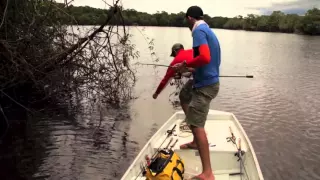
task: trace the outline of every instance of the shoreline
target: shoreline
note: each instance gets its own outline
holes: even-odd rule
[[[308,36],[313,36],[315,37],[320,36],[320,34],[316,34],[312,35],[313,34],[307,34],[300,32],[291,32],[273,31],[265,31],[253,30],[239,29],[221,28],[213,27],[215,28],[209,27],[212,29],[226,30],[237,31],[254,32],[274,33],[289,34],[301,35]],[[131,27],[135,26],[140,27],[149,27],[166,28],[189,28],[186,26],[165,26],[153,25],[155,26],[149,25],[126,25],[124,26]],[[101,26],[98,24],[64,24],[67,26]],[[113,26],[116,24],[110,24],[106,26]],[[123,24],[119,25],[117,26],[123,26]]]

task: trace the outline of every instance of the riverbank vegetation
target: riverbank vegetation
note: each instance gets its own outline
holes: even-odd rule
[[[135,71],[128,62],[139,57],[139,52],[135,50],[135,45],[130,42],[131,36],[128,31],[121,7],[118,6],[118,0],[106,10],[99,11],[99,21],[94,22],[98,26],[93,29],[87,29],[77,26],[80,16],[73,13],[74,9],[70,4],[71,0],[58,4],[49,0],[12,0],[0,2],[0,126],[0,140],[9,125],[9,119],[25,120],[27,113],[32,112],[34,107],[45,108],[47,103],[64,104],[69,107],[80,102],[99,104],[108,104],[116,108],[120,107],[133,98],[132,89],[136,82]],[[152,54],[152,40],[149,45]],[[94,9],[90,9],[90,13],[94,13]],[[73,24],[76,26],[69,26],[65,24]]]
[[[249,14],[245,17],[239,16],[231,18],[218,16],[219,17],[212,17],[205,15],[206,22],[213,28],[217,28],[239,30],[274,32],[295,33],[313,35],[320,35],[320,9],[314,8],[307,11],[305,15],[301,16],[294,14],[285,14],[279,11],[275,11],[270,15],[261,15]],[[125,25],[155,26],[187,27],[184,16],[184,12],[176,13],[169,13],[162,11],[154,14],[150,14],[143,12],[139,12],[133,9],[127,9],[123,11],[123,16]],[[101,24],[105,18],[105,11],[107,10],[93,8],[88,6],[82,7],[70,6],[68,10],[68,14],[72,15],[79,25],[92,25]]]

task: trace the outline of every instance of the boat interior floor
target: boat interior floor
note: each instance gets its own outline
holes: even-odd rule
[[[209,145],[209,150],[216,152],[236,152],[237,148],[235,144],[230,141],[229,143],[227,137],[231,137],[231,133],[229,129],[231,128],[233,133],[236,138],[236,142],[238,145],[238,138],[244,139],[238,129],[234,122],[230,120],[209,120],[206,122],[205,129]],[[179,127],[184,120],[180,119],[176,121],[176,126],[174,129],[173,136],[172,136],[174,140],[178,139],[178,141],[173,148],[173,149],[181,151],[186,149],[180,149],[180,145],[193,141],[193,134],[189,131],[182,131]],[[166,134],[163,134],[156,143],[152,144],[153,148],[158,148],[166,137]],[[248,149],[247,144],[242,142],[241,145],[241,149],[245,151]],[[164,145],[168,144],[171,138],[167,138],[163,144]],[[197,151],[196,149],[191,151]]]
[[[241,150],[246,153],[248,149],[247,144],[243,140],[244,138],[235,122],[230,119],[225,118],[220,120],[218,119],[208,119],[205,126],[205,132],[206,130],[209,145],[211,165],[215,176],[215,180],[234,180],[241,179],[240,173],[245,173],[240,171],[240,161],[238,161],[239,158],[234,154],[238,152],[237,146],[239,137],[242,141],[241,146]],[[169,142],[171,138],[173,138],[172,143],[178,140],[172,149],[184,160],[185,168],[185,179],[187,179],[197,175],[202,172],[202,167],[200,158],[198,150],[190,149],[180,149],[180,145],[193,141],[193,134],[189,131],[181,131],[179,127],[183,120],[184,119],[178,119],[175,124],[171,125],[168,129],[171,129],[175,125],[174,131],[172,136],[166,139],[166,135],[164,132],[154,144],[150,146],[156,150],[164,140],[162,147],[165,147]],[[236,144],[230,141],[228,143],[228,138],[231,137],[231,133],[230,129],[231,128],[233,133],[236,138]]]

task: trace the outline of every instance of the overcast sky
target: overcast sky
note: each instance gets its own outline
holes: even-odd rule
[[[291,13],[296,13],[303,14],[305,11],[314,7],[320,8],[320,0],[120,0],[125,9],[131,8],[140,11],[150,13],[155,13],[158,11],[165,11],[171,13],[177,13],[181,11],[185,12],[189,6],[194,5],[198,5],[203,9],[204,13],[213,16],[220,16],[233,17],[239,15],[245,16],[250,13],[257,14],[267,14],[275,10],[280,10],[284,12]],[[73,5],[78,6],[85,6],[85,5],[97,8],[103,8],[107,7],[104,2],[105,1],[108,3],[112,4],[113,0],[74,0]],[[65,0],[55,0],[58,2],[62,2]]]

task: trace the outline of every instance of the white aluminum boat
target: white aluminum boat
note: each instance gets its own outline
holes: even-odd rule
[[[233,113],[213,110],[210,110],[208,114],[205,129],[207,134],[209,145],[211,164],[215,178],[215,180],[264,180],[263,176],[254,150],[249,139],[241,125]],[[129,167],[121,179],[122,180],[145,180],[146,178],[141,171],[141,164],[146,164],[145,155],[152,157],[157,151],[159,147],[163,147],[173,138],[173,142],[178,140],[172,149],[183,159],[185,168],[184,179],[187,179],[202,173],[202,167],[198,150],[186,149],[180,149],[180,145],[193,141],[193,136],[191,132],[184,131],[179,128],[185,117],[183,111],[178,111],[172,115],[164,125],[153,135],[140,152]],[[167,138],[168,131],[173,130],[171,137]],[[241,145],[239,150],[239,144]],[[240,157],[237,155],[241,154]]]

